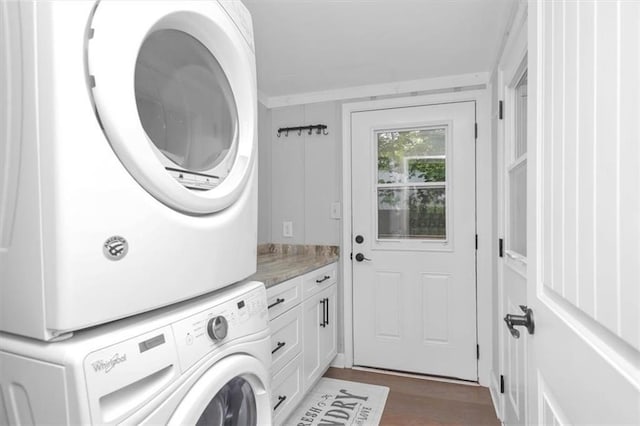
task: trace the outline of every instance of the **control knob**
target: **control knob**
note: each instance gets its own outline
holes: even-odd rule
[[[210,319],[207,324],[207,332],[209,336],[214,342],[222,340],[227,336],[228,328],[228,324],[226,319],[222,316],[217,316]]]

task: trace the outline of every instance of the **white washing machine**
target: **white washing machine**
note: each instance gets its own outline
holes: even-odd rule
[[[240,1],[101,0],[97,1],[0,1],[0,218],[0,330],[44,340],[68,337],[70,332],[139,313],[200,295],[244,279],[255,272],[257,230],[256,143],[257,93],[251,17]]]
[[[0,424],[142,424],[251,426],[271,424],[270,373],[271,352],[265,288],[261,283],[249,282],[230,287],[216,293],[154,312],[81,331],[66,341],[51,343],[0,333]]]

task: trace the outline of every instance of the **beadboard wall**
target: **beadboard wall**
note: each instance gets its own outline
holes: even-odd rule
[[[341,127],[340,112],[341,104],[336,101],[268,109],[259,103],[259,230],[258,235],[260,243],[276,243],[318,245],[339,245],[340,231],[340,219],[331,218],[331,205],[340,201],[341,169]],[[325,135],[291,132],[286,136],[277,137],[277,128],[304,125],[309,124],[327,124],[329,134]],[[283,224],[286,220],[292,222],[294,232],[291,237],[283,237]]]

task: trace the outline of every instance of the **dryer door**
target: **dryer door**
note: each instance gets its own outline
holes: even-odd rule
[[[264,366],[254,358],[246,355],[233,355],[220,361],[207,370],[183,398],[170,420],[168,425],[182,425],[189,424],[202,425],[253,426],[271,423],[271,411],[269,405],[270,398],[267,386],[269,375]]]
[[[115,1],[103,0],[97,5],[88,34],[88,78],[98,118],[113,150],[130,173],[146,190],[163,203],[179,211],[192,214],[209,214],[225,208],[234,202],[244,189],[252,169],[256,147],[256,114],[257,103],[254,54],[238,28],[218,2],[186,1]]]

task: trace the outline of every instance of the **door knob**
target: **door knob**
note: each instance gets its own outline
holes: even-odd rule
[[[365,261],[370,261],[372,260],[367,258],[361,253],[357,253],[355,257],[356,261],[360,262]]]
[[[508,314],[503,318],[512,336],[517,339],[520,337],[520,331],[515,328],[515,326],[525,326],[529,334],[534,334],[535,326],[533,316],[533,311],[525,305],[520,305],[520,309],[524,312],[525,315],[520,315]]]

